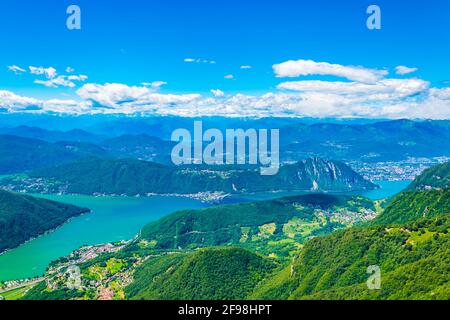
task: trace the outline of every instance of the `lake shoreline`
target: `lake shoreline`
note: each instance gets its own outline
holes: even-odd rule
[[[86,213],[72,218],[56,228],[30,240],[16,248],[7,250],[0,255],[0,279],[6,278],[25,279],[21,274],[26,274],[30,277],[36,277],[40,270],[44,270],[43,263],[47,261],[46,268],[51,261],[63,256],[84,245],[91,245],[131,239],[137,235],[144,225],[176,211],[208,207],[212,203],[207,203],[191,197],[167,195],[157,195],[134,197],[122,196],[55,195],[41,194],[37,194],[33,196],[90,208],[92,214]],[[245,202],[251,202],[262,201],[285,196],[294,196],[295,194],[284,194],[282,192],[228,195],[219,202],[213,204],[224,205]],[[374,192],[372,200],[393,196],[405,188],[410,182],[410,180],[398,182],[375,181],[382,187],[372,191],[358,193],[366,198],[368,193]],[[19,267],[18,276],[6,276],[17,272],[8,272],[4,261],[9,259],[9,265]],[[134,231],[128,232],[119,231],[131,224]],[[46,255],[45,251],[53,251],[49,258],[44,258]],[[91,217],[86,221],[80,221],[82,216]],[[74,228],[67,237],[63,234]],[[27,269],[26,263],[34,263],[29,267],[32,269]],[[2,275],[2,262],[6,272]],[[117,230],[110,234],[110,228]],[[28,253],[30,247],[35,251]],[[42,250],[43,243],[48,243]],[[112,216],[106,212],[113,211]],[[84,233],[95,233],[91,236]],[[297,195],[306,192],[296,192]],[[347,193],[332,193],[340,195]],[[40,254],[45,260],[41,261]],[[74,238],[71,234],[78,235]],[[97,236],[97,232],[103,234]],[[21,251],[27,251],[26,255]],[[65,242],[62,246],[60,242]]]
[[[210,206],[197,200],[179,197],[106,197],[47,195],[34,195],[38,197],[91,209],[91,211],[71,218],[59,226],[27,241],[16,247],[5,251],[0,256],[0,281],[9,281],[15,279],[33,278],[44,273],[50,262],[66,255],[84,245],[93,245],[131,239],[137,235],[143,226],[175,211],[186,209],[198,209]]]
[[[61,227],[71,222],[73,219],[92,213],[92,211],[90,210],[86,210],[77,215],[71,217],[66,220],[62,223],[48,230],[25,241],[14,247],[6,249],[6,250],[0,252],[0,257],[5,254],[22,246],[34,240],[39,239],[39,238],[47,235],[55,231]]]

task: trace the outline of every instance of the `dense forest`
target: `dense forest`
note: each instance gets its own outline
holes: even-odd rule
[[[126,290],[127,296],[132,299],[160,300],[158,299],[172,300],[193,299],[197,300],[208,299],[230,300],[235,299],[245,299],[259,282],[270,274],[275,265],[269,260],[248,251],[237,248],[218,248],[214,249],[204,249],[181,258],[179,255],[170,255],[148,260],[136,271],[135,280]]]
[[[203,247],[230,245],[237,245],[251,248],[262,253],[271,253],[279,257],[286,256],[296,249],[309,238],[319,235],[328,234],[335,230],[363,222],[375,216],[376,210],[374,202],[362,197],[352,196],[338,196],[323,194],[309,194],[259,202],[217,206],[200,210],[191,210],[176,212],[147,225],[143,228],[139,239],[152,243],[155,249],[192,249]]]
[[[450,162],[447,162],[427,169],[413,181],[409,187],[409,189],[414,190],[422,190],[437,189],[448,188],[450,185]]]
[[[65,222],[70,218],[89,211],[88,209],[78,207],[47,200],[0,190],[0,252],[15,247],[32,238],[40,235],[59,226]]]
[[[87,158],[82,160],[32,172],[27,175],[14,176],[0,180],[0,186],[13,190],[26,190],[33,193],[66,193],[87,194],[146,195],[150,193],[167,194],[189,194],[203,192],[220,192],[234,194],[252,192],[283,191],[347,191],[370,190],[378,187],[365,179],[344,163],[314,158],[281,167],[278,174],[273,176],[262,176],[257,168],[232,168],[224,166],[189,168],[177,167],[133,159],[109,159]]]

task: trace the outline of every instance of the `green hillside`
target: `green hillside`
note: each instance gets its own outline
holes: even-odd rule
[[[144,227],[140,235],[140,239],[152,244],[154,248],[165,249],[190,249],[202,247],[229,245],[239,245],[252,248],[262,253],[283,256],[291,251],[296,250],[310,237],[330,233],[334,230],[372,219],[377,213],[373,202],[362,197],[337,196],[322,194],[312,194],[258,202],[219,206],[198,210],[191,210],[176,212]]]
[[[88,209],[81,208],[74,206],[47,200],[0,190],[0,252],[15,247],[32,238],[40,235],[59,226],[65,222],[70,218],[89,211]]]
[[[270,273],[274,266],[273,263],[255,254],[245,250],[236,248],[218,248],[216,249],[206,249],[185,256],[180,259],[179,255],[161,257],[154,259],[150,259],[141,266],[136,272],[133,284],[126,288],[127,297],[131,299],[141,299],[152,300],[156,299],[175,300],[191,299],[198,300],[215,300],[245,299],[257,284]]]
[[[100,256],[81,265],[83,288],[74,292],[64,288],[67,280],[58,273],[72,263],[69,258],[55,264],[47,274],[50,287],[44,282],[32,289],[24,298],[69,298],[98,299],[106,291],[113,299],[334,299],[435,299],[450,300],[450,219],[448,195],[449,188],[441,189],[406,191],[393,198],[382,213],[371,223],[380,205],[361,197],[336,196],[323,194],[314,194],[250,203],[176,212],[146,226],[138,238],[117,252]],[[381,289],[369,290],[366,283],[369,277],[368,269],[371,265],[379,267],[381,274]]]
[[[416,221],[423,218],[432,218],[450,213],[450,162],[435,166],[426,170],[415,179],[405,191],[395,196],[389,203],[382,214],[375,219],[372,223],[379,224],[391,224],[395,223],[400,224],[412,221]]]
[[[353,228],[335,233],[326,237],[317,237],[306,244],[297,260],[293,263],[292,272],[275,274],[274,278],[278,277],[279,281],[274,284],[272,279],[268,280],[255,291],[251,298],[266,299],[403,299],[450,299],[450,244],[448,232],[450,228],[450,215],[443,217],[411,223],[402,227],[390,227],[382,226],[366,228]],[[378,265],[381,270],[382,283],[381,290],[368,290],[366,283],[368,277],[367,268],[372,265]]]
[[[422,190],[437,189],[450,188],[450,162],[435,166],[431,168],[427,169],[412,182],[408,189],[413,190]]]
[[[431,218],[448,214],[450,214],[450,190],[449,188],[441,190],[417,191],[406,191],[401,193],[393,198],[385,209],[373,222],[375,224],[402,224],[411,221],[415,221],[424,218]]]
[[[134,195],[145,195],[149,193],[168,194],[189,194],[203,192],[245,193],[252,192],[283,191],[345,191],[368,190],[376,188],[374,184],[366,180],[343,163],[314,158],[281,167],[278,174],[273,176],[261,176],[259,169],[253,168],[205,167],[191,167],[187,168],[161,165],[156,163],[131,159],[123,159],[117,160],[90,158],[84,160],[58,166],[34,172],[26,176],[17,176],[2,180],[1,184],[13,190],[24,190],[35,193],[117,194]]]

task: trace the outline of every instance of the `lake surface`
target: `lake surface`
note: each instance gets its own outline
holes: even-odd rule
[[[361,195],[373,200],[377,200],[386,198],[395,195],[405,189],[411,182],[411,180],[404,180],[400,181],[372,181],[380,187],[380,189],[372,190],[363,192],[341,193],[327,193],[329,194],[344,195],[342,194],[351,195]],[[277,198],[304,194],[308,194],[308,192],[272,192],[270,193],[257,193],[245,195],[236,195],[230,196],[224,199],[223,203],[230,204],[238,202],[260,201],[269,200]]]
[[[53,232],[46,234],[0,256],[0,281],[41,276],[50,262],[68,254],[83,245],[91,245],[131,239],[136,235],[144,225],[172,212],[183,209],[196,209],[208,206],[200,201],[182,197],[162,197],[158,196],[137,198],[131,197],[110,197],[39,195],[44,198],[90,208],[93,212],[73,219]],[[361,194],[371,199],[380,199],[392,196],[401,191],[409,185],[410,181],[375,181],[382,189],[369,191]],[[266,200],[286,196],[293,195],[293,193],[265,193],[259,194],[231,197],[225,199],[224,203],[231,203]]]
[[[361,194],[366,197],[373,200],[377,200],[393,196],[405,189],[413,180],[403,180],[399,181],[373,181],[382,188],[376,190],[372,190]]]
[[[39,197],[72,204],[91,209],[91,213],[74,218],[64,225],[52,232],[37,238],[17,248],[0,255],[0,281],[28,278],[42,275],[50,262],[68,254],[83,245],[91,245],[131,239],[136,235],[144,225],[177,210],[202,208],[207,205],[199,201],[183,197],[165,197],[159,196],[134,198],[136,197],[110,197],[39,195]]]

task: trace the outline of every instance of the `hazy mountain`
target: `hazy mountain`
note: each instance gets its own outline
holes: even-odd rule
[[[0,174],[20,173],[47,167],[51,167],[62,163],[69,162],[88,156],[105,156],[106,152],[97,146],[86,143],[67,142],[56,143],[56,144],[40,140],[7,135],[0,135]]]
[[[7,174],[27,171],[40,168],[52,166],[68,161],[74,160],[78,157],[76,154],[60,146],[47,142],[39,140],[6,135],[0,135],[0,174]]]
[[[125,158],[123,157],[134,158],[141,160],[152,161],[163,163],[170,163],[170,154],[175,143],[169,141],[165,141],[159,138],[150,136],[143,134],[138,135],[124,135],[103,141],[100,145],[106,151],[118,157]]]
[[[42,140],[50,142],[66,141],[83,142],[88,142],[93,143],[100,142],[106,138],[103,136],[96,135],[80,129],[74,129],[67,131],[62,131],[48,130],[37,127],[21,126],[12,128],[0,128],[0,134],[3,134],[29,138]]]
[[[411,157],[450,156],[450,150],[450,121],[428,121],[418,122],[407,120],[392,121],[364,124],[331,124],[322,123],[310,125],[301,124],[282,128],[280,132],[281,148],[284,157],[297,159],[313,155],[328,158],[347,160],[380,161],[405,159]]]
[[[227,129],[269,129],[276,128],[280,129],[280,160],[298,160],[316,156],[330,159],[370,161],[397,161],[412,157],[450,156],[450,121],[421,121],[401,120],[374,122],[374,120],[305,119],[285,118],[234,118],[212,117],[193,118],[171,117],[134,117],[97,115],[90,117],[83,116],[57,117],[4,117],[0,115],[0,119],[4,119],[6,124],[16,126],[0,128],[0,133],[44,140],[49,142],[64,141],[87,142],[102,145],[102,141],[111,142],[111,151],[121,157],[125,156],[168,163],[173,142],[165,144],[161,141],[169,141],[172,133],[175,129],[182,128],[192,131],[194,120],[202,120],[204,130],[215,128],[223,131]],[[162,140],[150,140],[143,137],[156,137]],[[108,139],[119,139],[115,147],[113,142]],[[140,141],[144,145],[138,146],[133,142]],[[126,138],[130,138],[130,145],[126,145]],[[121,135],[123,143],[120,147]],[[112,150],[118,146],[119,150]]]

